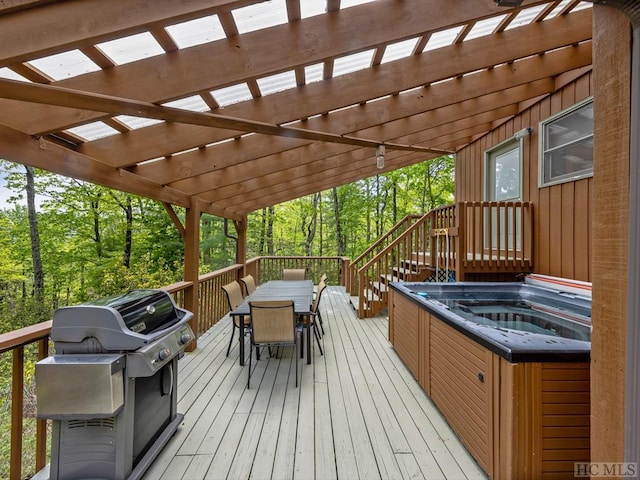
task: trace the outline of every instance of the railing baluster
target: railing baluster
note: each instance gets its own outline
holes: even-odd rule
[[[35,463],[36,471],[39,471],[46,466],[47,442],[47,419],[36,419],[36,450]],[[48,338],[43,338],[38,341],[38,360],[41,360],[45,358],[49,355],[49,342]]]
[[[24,405],[24,346],[22,345],[13,349],[12,376],[11,409],[11,438],[10,461],[10,480],[20,480],[22,476],[22,449],[23,427]]]

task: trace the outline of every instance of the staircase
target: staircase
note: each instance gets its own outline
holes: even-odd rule
[[[357,310],[359,318],[365,318],[375,316],[387,307],[388,283],[398,281],[424,281],[433,275],[434,269],[431,260],[431,233],[433,214],[431,212],[421,217],[408,217],[406,223],[401,222],[387,234],[388,241],[378,247],[375,254],[371,253],[368,260],[363,264],[359,257],[352,266],[352,303]],[[400,227],[404,230],[399,232]]]
[[[462,202],[435,209],[422,216],[406,216],[350,265],[350,283],[348,289],[352,304],[357,311],[359,318],[369,318],[383,313],[387,306],[389,282],[454,281],[496,281],[513,280],[517,274],[531,272],[533,268],[532,228],[533,222],[532,204],[526,202]]]

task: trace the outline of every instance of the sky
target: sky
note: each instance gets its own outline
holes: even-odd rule
[[[0,170],[0,209],[5,209],[9,207],[8,200],[9,196],[13,193],[7,189],[5,180]]]

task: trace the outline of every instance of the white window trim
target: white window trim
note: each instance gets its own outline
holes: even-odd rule
[[[523,155],[524,151],[523,144],[524,143],[523,139],[516,139],[515,137],[511,137],[485,151],[483,190],[483,199],[486,201],[498,201],[494,199],[489,200],[489,187],[490,175],[495,175],[495,172],[489,172],[489,166],[492,154],[500,150],[506,150],[509,145],[513,144],[515,149],[515,144],[519,150],[519,197],[502,201],[518,201],[522,200],[523,192]]]
[[[484,160],[483,198],[485,201],[498,202],[513,202],[522,201],[523,195],[523,176],[524,138],[510,137],[485,151]],[[502,200],[490,199],[494,193],[490,188],[490,175],[495,176],[495,166],[491,160],[493,154],[498,154],[518,149],[518,161],[519,173],[518,184],[519,196]],[[516,234],[516,250],[521,252],[521,234],[519,226],[521,222],[516,221],[515,225],[511,224],[506,226],[507,230],[503,231],[498,239],[496,232],[491,232],[487,226],[488,216],[485,220],[484,231],[483,248],[488,248],[489,245],[498,246],[503,249],[512,244],[512,237]],[[501,207],[500,210],[502,210],[510,207]],[[493,171],[488,167],[493,167]]]
[[[590,171],[568,177],[560,178],[544,183],[544,146],[545,126],[549,123],[562,117],[566,116],[588,104],[593,102],[593,97],[591,96],[539,122],[538,129],[538,188],[543,188],[555,185],[572,182],[587,178],[593,177],[593,164]]]

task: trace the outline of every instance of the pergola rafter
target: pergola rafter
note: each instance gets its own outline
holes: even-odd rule
[[[205,211],[237,220],[254,210],[453,152],[522,111],[528,102],[554,92],[562,75],[590,67],[592,14],[590,8],[562,7],[558,1],[526,0],[517,9],[504,9],[487,0],[467,0],[463,9],[455,2],[428,0],[380,0],[345,9],[337,2],[327,2],[325,13],[307,17],[299,0],[285,1],[284,22],[246,32],[237,15],[241,8],[261,3],[255,0],[194,1],[183,5],[168,0],[119,2],[107,8],[98,0],[52,2],[32,0],[14,1],[0,7],[0,29],[16,41],[0,44],[0,64],[35,83],[0,80],[0,133],[20,132],[26,153],[36,145],[48,159],[35,161],[63,174],[68,168],[60,153],[66,148],[74,166],[69,175],[183,206],[196,204]],[[118,64],[100,45],[146,31],[165,53]],[[96,64],[96,71],[56,78],[33,63],[37,58],[78,49]],[[171,34],[171,25],[202,18],[219,26],[218,37],[183,49]],[[244,84],[250,98],[229,104],[219,103],[217,89]],[[265,78],[290,71],[296,85],[265,95]],[[339,74],[346,57],[369,51],[370,66]],[[114,135],[86,138],[73,127],[101,123],[113,129]],[[191,97],[200,98],[209,111],[194,111],[166,104]],[[407,39],[415,43],[410,53],[387,62],[386,55]],[[162,122],[135,129],[120,118],[122,114]],[[458,28],[456,38],[440,47],[428,47],[435,37]],[[386,143],[386,168],[376,169],[375,146]],[[322,67],[322,81],[310,81],[308,68]],[[482,24],[492,24],[492,33],[474,33]],[[511,28],[523,12],[533,18]],[[13,158],[0,148],[0,157]]]

